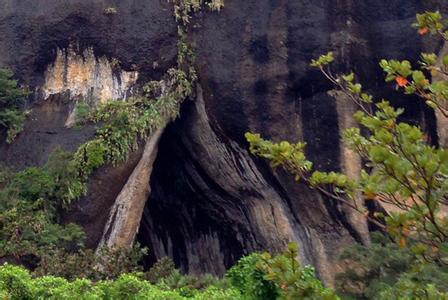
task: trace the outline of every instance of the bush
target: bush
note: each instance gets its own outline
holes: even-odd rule
[[[232,267],[227,271],[226,276],[230,281],[232,285],[241,292],[241,294],[250,299],[277,299],[278,293],[274,283],[269,281],[264,278],[266,274],[263,270],[257,268],[257,264],[262,260],[261,254],[257,253],[253,253],[240,259],[237,264]]]
[[[6,299],[10,298],[13,300],[21,300],[32,299],[31,277],[28,271],[20,267],[6,264],[0,268],[0,291],[7,295]]]
[[[38,268],[33,274],[38,278],[32,278],[29,272],[21,267],[6,264],[0,267],[0,294],[8,299],[161,299],[198,299],[235,300],[242,299],[246,300],[295,299],[338,299],[331,290],[325,289],[320,281],[315,277],[313,268],[300,266],[296,259],[296,246],[290,245],[288,250],[282,254],[273,257],[268,254],[253,254],[243,258],[227,272],[225,281],[209,275],[197,277],[189,275],[183,275],[177,270],[173,269],[173,264],[166,258],[158,262],[149,276],[156,284],[144,279],[148,275],[126,267],[121,269],[125,273],[115,276],[108,274],[108,269],[99,268],[93,272],[91,266],[98,264],[92,251],[87,254],[87,259],[81,255],[77,257],[61,256],[57,253],[49,252],[45,264],[49,269]],[[52,274],[66,276],[66,278],[50,276],[42,274]],[[168,271],[164,272],[162,266],[168,266]],[[59,257],[59,260],[51,260],[53,256]],[[120,267],[124,264],[115,264]],[[157,278],[158,273],[161,277]]]
[[[272,257],[269,253],[259,254],[252,254],[242,259],[233,267],[228,271],[226,275],[234,286],[239,290],[242,295],[248,299],[265,299],[263,300],[275,299],[339,299],[330,289],[326,289],[320,281],[316,278],[313,267],[308,266],[302,267],[297,260],[298,248],[295,243],[290,243],[288,248],[284,253]]]
[[[167,257],[162,257],[164,258],[159,259],[145,274],[146,279],[152,283],[155,284],[160,282],[160,280],[170,277],[176,270],[175,264],[174,263],[171,259]]]
[[[27,90],[18,87],[17,81],[12,79],[13,73],[9,70],[0,68],[0,127],[7,129],[7,142],[11,143],[14,139],[23,129],[25,118],[25,114],[19,110],[23,101],[28,94]]]
[[[374,233],[372,236],[372,244],[367,246],[359,245],[354,245],[345,249],[341,256],[342,263],[348,266],[347,270],[342,273],[336,275],[336,279],[339,292],[348,297],[373,299],[384,287],[384,285],[392,285],[398,281],[400,274],[410,270],[413,261],[415,261],[415,257],[409,249],[402,249],[392,242],[385,236],[380,233]]]
[[[73,280],[77,278],[86,278],[97,281],[97,280],[114,279],[118,278],[123,273],[139,272],[143,270],[139,263],[142,258],[147,252],[147,248],[142,248],[137,244],[130,249],[112,248],[105,247],[96,253],[92,250],[82,248],[76,251],[70,251],[60,248],[49,249],[40,252],[40,262],[33,274],[39,276],[50,275],[62,277],[69,280]]]
[[[75,128],[81,128],[84,124],[88,122],[88,119],[90,115],[90,106],[87,104],[83,102],[77,102],[74,108],[75,124]]]

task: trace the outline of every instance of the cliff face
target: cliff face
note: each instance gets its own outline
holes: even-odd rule
[[[448,9],[444,1],[402,0],[383,1],[373,0],[360,1],[228,0],[220,13],[200,13],[196,17],[189,37],[195,41],[199,84],[196,98],[184,104],[180,118],[168,127],[162,135],[150,182],[151,193],[144,209],[131,218],[143,214],[137,238],[139,242],[151,249],[149,263],[167,255],[186,271],[221,273],[242,255],[257,250],[279,251],[290,240],[299,241],[302,261],[315,265],[321,277],[331,284],[339,251],[350,243],[368,240],[367,225],[357,216],[302,185],[280,170],[272,171],[266,163],[249,155],[243,135],[246,131],[259,132],[265,137],[277,140],[306,141],[308,155],[318,168],[325,170],[342,169],[356,176],[360,160],[340,145],[339,131],[353,124],[350,117],[354,108],[337,96],[329,96],[326,92],[330,87],[319,74],[308,69],[309,60],[329,50],[335,50],[341,58],[338,68],[345,71],[354,70],[369,89],[374,87],[377,97],[395,98],[395,104],[406,107],[405,118],[420,123],[429,133],[433,142],[437,143],[437,123],[432,113],[417,101],[394,94],[384,83],[376,62],[382,58],[416,58],[421,50],[420,40],[410,26],[416,13],[429,9]],[[35,90],[29,104],[33,111],[23,132],[12,145],[0,144],[0,162],[16,169],[44,163],[51,151],[57,147],[72,151],[81,143],[92,137],[94,128],[68,129],[75,101],[94,103],[126,97],[136,92],[147,79],[157,79],[176,62],[176,25],[169,2],[154,0],[93,1],[27,0],[0,0],[0,67],[12,68],[20,81]],[[90,182],[88,195],[77,202],[64,218],[79,223],[87,230],[89,246],[95,247],[102,236],[109,212],[126,183],[132,184],[133,172],[140,160],[141,152],[136,152],[118,168],[106,166],[96,172]],[[116,7],[116,14],[106,14],[108,7]]]

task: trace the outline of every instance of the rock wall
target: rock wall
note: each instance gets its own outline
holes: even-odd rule
[[[185,271],[221,274],[241,256],[255,250],[280,250],[290,239],[300,242],[301,261],[315,265],[321,277],[331,286],[334,273],[338,270],[337,257],[342,248],[355,241],[366,241],[366,228],[362,221],[351,216],[350,212],[302,185],[280,170],[271,170],[267,164],[249,154],[243,136],[246,131],[258,132],[274,140],[307,141],[307,155],[322,170],[352,170],[356,176],[358,161],[340,145],[339,131],[352,124],[349,115],[352,109],[327,94],[330,85],[308,66],[310,60],[331,49],[341,58],[337,70],[354,70],[368,89],[373,89],[378,97],[393,98],[395,104],[406,108],[404,119],[420,123],[435,144],[439,140],[434,113],[415,99],[399,95],[384,83],[376,61],[382,58],[417,58],[422,46],[419,38],[410,26],[416,13],[428,9],[448,9],[446,1],[402,0],[326,0],[306,1],[284,0],[228,0],[220,13],[202,13],[196,16],[188,36],[196,43],[197,65],[202,90],[196,100],[185,104],[180,118],[163,133],[150,181],[151,195],[145,207],[137,239],[152,250],[148,264],[165,255],[172,257]],[[176,43],[176,25],[169,2],[156,0],[127,0],[119,1],[97,0],[0,0],[0,67],[12,67],[20,81],[36,91],[28,103],[33,110],[24,131],[12,145],[0,144],[0,162],[16,169],[43,163],[56,146],[71,151],[94,134],[91,126],[79,131],[65,127],[74,100],[79,97],[96,101],[123,97],[130,88],[137,88],[149,79],[157,79],[175,63]],[[86,228],[89,246],[95,247],[101,238],[110,209],[140,160],[142,151],[135,153],[118,168],[107,166],[97,171],[90,182],[88,195],[76,203],[64,217],[65,222],[74,221]],[[117,14],[105,14],[107,7],[116,7]],[[433,42],[426,51],[441,47]]]
[[[440,146],[444,147],[448,147],[448,121],[446,115],[448,106],[445,104],[443,107],[444,111],[443,112],[439,109],[438,108],[435,112],[437,124],[437,128],[438,140]],[[448,54],[448,42],[445,42],[442,48],[439,53],[439,54],[441,58]],[[442,65],[442,61],[438,61],[437,65]],[[436,80],[440,80],[440,78],[435,78]],[[446,75],[444,79],[446,80]]]
[[[150,179],[154,162],[157,156],[159,140],[169,120],[165,120],[163,125],[147,138],[140,160],[115,200],[113,205],[110,210],[108,219],[103,230],[101,239],[97,247],[97,249],[107,246],[107,247],[130,248],[134,243],[135,237],[139,228],[145,205],[150,193]]]

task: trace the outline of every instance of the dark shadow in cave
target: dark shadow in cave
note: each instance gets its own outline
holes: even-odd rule
[[[234,223],[227,220],[224,206],[230,196],[209,177],[193,159],[181,139],[182,126],[183,120],[178,120],[173,124],[169,125],[160,142],[159,151],[151,178],[151,195],[146,205],[137,237],[137,241],[143,246],[149,248],[149,253],[144,262],[145,269],[149,268],[159,259],[165,256],[170,257],[183,272],[196,274],[205,273],[221,275],[244,254],[244,248],[237,236],[242,234]]]

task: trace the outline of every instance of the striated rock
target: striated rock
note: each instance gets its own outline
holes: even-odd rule
[[[160,128],[155,131],[147,140],[141,157],[139,162],[123,187],[109,212],[109,217],[104,229],[101,239],[97,247],[98,250],[105,246],[123,248],[132,246],[140,224],[141,218],[143,214],[143,210],[150,193],[149,183],[154,161],[157,155],[159,140],[168,122],[164,121]]]
[[[45,73],[45,82],[42,88],[43,98],[46,99],[51,95],[68,92],[70,98],[81,98],[85,101],[89,101],[96,100],[102,102],[110,100],[126,99],[128,91],[135,85],[138,77],[138,72],[131,72],[121,71],[114,73],[114,68],[117,70],[118,66],[113,65],[113,62],[120,63],[114,59],[110,60],[105,57],[96,57],[92,48],[86,48],[80,55],[75,51],[72,44],[66,49],[57,49],[57,54],[54,63],[48,67]]]
[[[52,95],[67,93],[67,98],[89,103],[93,106],[111,100],[126,99],[132,88],[136,83],[138,76],[138,72],[127,72],[119,69],[119,65],[113,65],[120,63],[115,59],[110,60],[105,57],[96,57],[92,48],[88,48],[79,54],[74,49],[72,44],[66,49],[57,49],[57,54],[54,63],[48,67],[45,73],[45,81],[40,91],[43,95],[43,99],[47,99]],[[76,123],[74,109],[71,109],[64,126],[71,127]]]
[[[338,116],[339,134],[341,137],[345,129],[360,127],[353,118],[353,114],[358,110],[355,103],[351,102],[346,95],[341,92],[333,92],[332,95],[335,99]],[[350,149],[341,142],[340,163],[341,161],[341,171],[349,177],[349,178],[357,180],[360,176],[362,163],[361,158],[357,153]],[[362,214],[346,205],[340,204],[342,209],[347,217],[347,219],[351,226],[357,230],[361,240],[364,244],[369,244],[370,242],[368,225],[365,218]],[[355,207],[364,208],[364,200],[362,195],[360,193],[354,197]]]
[[[438,142],[441,147],[448,147],[448,118],[443,114],[447,112],[448,106],[444,104],[444,112],[440,111],[439,109],[435,110],[435,112],[437,123],[437,128]],[[441,49],[439,53],[440,57],[440,62],[439,60],[438,65],[442,65],[441,58],[446,55],[448,55],[448,42],[445,42],[442,49]],[[440,80],[440,78],[436,77],[435,80]],[[442,75],[437,75],[440,76]]]
[[[327,247],[330,242],[341,247],[354,241],[339,223],[333,222],[320,202],[319,197],[302,185],[296,190],[297,194],[287,192],[272,175],[266,173],[247,151],[236,143],[223,136],[218,128],[213,128],[210,120],[207,115],[202,91],[199,91],[196,101],[188,104],[182,112],[182,117],[175,125],[170,127],[162,139],[151,182],[152,192],[146,207],[137,240],[149,247],[154,259],[166,256],[172,257],[186,271],[194,273],[210,272],[221,275],[241,255],[260,250],[282,251],[289,241],[300,241],[300,255],[303,262],[316,264],[321,270],[327,270],[321,274],[328,283],[332,283],[332,275],[338,267],[334,262],[336,253]],[[306,208],[296,203],[303,197],[315,203]]]

